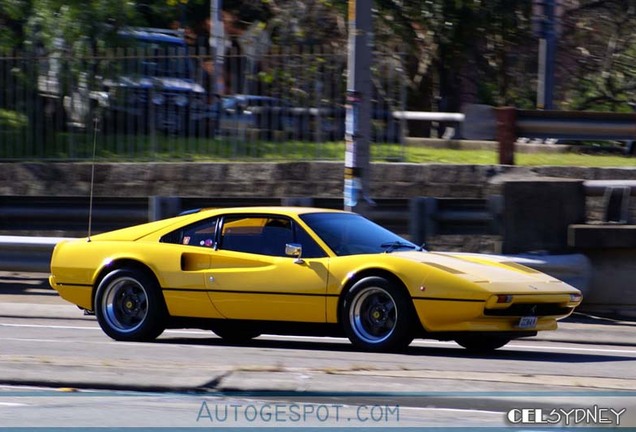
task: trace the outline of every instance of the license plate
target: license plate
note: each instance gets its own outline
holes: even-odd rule
[[[517,327],[520,328],[526,329],[527,328],[532,328],[536,327],[538,319],[537,317],[531,316],[526,316],[521,318],[519,322]]]

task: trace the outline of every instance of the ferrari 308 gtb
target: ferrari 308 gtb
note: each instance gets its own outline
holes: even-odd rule
[[[232,343],[245,342],[262,334],[346,335],[357,348],[373,351],[404,350],[414,338],[453,340],[467,349],[483,351],[496,349],[516,338],[536,335],[537,331],[557,329],[557,320],[568,316],[581,301],[581,293],[569,285],[536,270],[515,263],[504,256],[429,252],[355,213],[313,208],[281,207],[245,207],[195,211],[172,218],[56,244],[52,257],[50,283],[64,299],[94,313],[105,334],[120,341],[146,341],[156,339],[166,328],[187,327],[208,329]]]

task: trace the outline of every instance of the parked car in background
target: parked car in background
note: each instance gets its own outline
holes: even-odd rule
[[[130,29],[119,33],[122,39],[128,42],[130,50],[137,55],[115,60],[116,73],[103,81],[106,127],[111,123],[114,130],[130,129],[148,131],[153,130],[176,134],[189,133],[208,126],[215,116],[209,101],[208,94],[201,84],[195,81],[195,66],[189,54],[188,46],[178,32],[154,29]]]
[[[67,125],[74,129],[85,129],[97,116],[102,122],[101,129],[107,133],[147,133],[156,131],[171,134],[188,134],[211,127],[215,116],[208,93],[197,79],[197,69],[190,55],[188,46],[179,31],[147,28],[120,30],[117,41],[103,51],[82,57],[82,63],[79,73],[71,74],[71,63],[75,60],[61,39],[57,44],[55,52],[50,53],[38,79],[39,92],[48,101],[62,100]]]
[[[237,94],[223,97],[216,107],[218,111],[218,128],[220,133],[226,135],[235,135],[243,132],[256,134],[259,138],[268,139],[273,138],[276,132],[284,133],[288,136],[292,135],[297,128],[297,118],[294,114],[292,104],[283,99],[269,96]]]

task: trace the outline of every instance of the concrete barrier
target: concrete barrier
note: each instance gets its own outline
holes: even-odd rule
[[[12,236],[0,236],[0,270],[5,271],[30,272],[35,272],[48,273],[50,269],[50,262],[52,253],[54,248],[57,243],[68,238],[60,237],[34,237]]]
[[[552,276],[577,288],[583,293],[584,297],[588,297],[590,293],[590,282],[592,274],[592,268],[590,260],[583,254],[577,253],[575,254],[562,254],[558,255],[538,254],[527,254],[507,255],[512,261],[537,270]]]

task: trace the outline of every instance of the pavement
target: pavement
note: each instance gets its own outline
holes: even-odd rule
[[[367,368],[359,370],[331,368],[327,370],[313,370],[265,365],[259,367],[219,368],[207,367],[199,373],[175,368],[161,364],[134,365],[98,374],[85,373],[78,379],[77,369],[65,364],[55,365],[55,359],[46,365],[50,373],[43,375],[39,364],[33,363],[34,368],[29,367],[30,360],[25,358],[19,374],[15,373],[15,362],[0,362],[0,385],[43,385],[53,388],[59,387],[149,391],[235,391],[328,392],[349,392],[352,379],[358,392],[401,391],[416,379],[420,388],[431,388],[438,392],[442,391],[456,392],[463,385],[456,383],[459,378],[471,383],[465,390],[489,393],[500,388],[525,390],[537,384],[537,376],[526,377],[498,372],[490,373],[453,372],[446,376],[444,371],[428,370],[375,370]],[[82,321],[94,324],[95,316],[86,316],[75,306],[63,300],[49,287],[44,274],[0,273],[0,318],[21,318],[33,320],[73,320],[80,325]],[[579,344],[591,347],[596,345],[636,347],[636,322],[619,321],[575,313],[569,318],[560,322],[558,331],[541,332],[531,340],[538,341]],[[582,387],[621,390],[633,389],[636,385],[632,380],[619,380],[603,379],[599,382],[583,383]],[[555,388],[568,388],[570,384],[553,375],[544,377]],[[280,342],[267,340],[254,342],[269,348]],[[140,375],[137,366],[147,369],[148,373]],[[370,379],[358,380],[362,374]]]
[[[91,349],[104,348],[105,358],[96,353],[86,356],[73,353],[31,353],[0,350],[0,400],[4,392],[10,395],[8,401],[15,401],[15,389],[44,388],[60,393],[100,394],[96,390],[121,392],[113,394],[185,395],[191,398],[207,398],[285,401],[297,403],[364,405],[391,404],[407,407],[439,408],[444,412],[467,410],[504,413],[524,407],[547,410],[602,406],[628,409],[620,426],[636,426],[636,379],[599,376],[581,373],[577,376],[560,375],[559,371],[521,374],[513,371],[466,367],[462,370],[445,370],[423,362],[413,368],[375,366],[370,359],[368,367],[356,367],[346,363],[332,367],[307,367],[289,360],[284,367],[277,360],[266,357],[268,351],[303,348],[302,342],[277,341],[273,337],[252,342],[264,355],[236,367],[230,358],[225,362],[211,362],[205,351],[174,359],[152,358],[142,353],[158,350],[154,344],[134,344],[134,349],[141,352],[140,357],[129,355],[124,363],[117,360],[118,347],[111,347],[105,338]],[[64,301],[49,286],[44,274],[0,272],[0,320],[37,323],[54,326],[54,320],[72,320],[77,326],[94,325],[95,317],[85,315],[75,306]],[[560,322],[558,331],[541,332],[533,341],[566,343],[592,351],[595,346],[636,347],[636,322],[620,321],[577,313]],[[551,361],[552,356],[537,344],[538,352],[526,351],[521,359],[519,353],[495,352],[499,360]],[[429,351],[414,347],[414,355],[450,356],[461,361],[464,357],[449,346],[453,343],[440,342],[440,347]],[[325,348],[310,347],[319,364],[325,354],[338,356],[338,351],[347,352],[346,343],[324,342]],[[241,347],[228,346],[227,356],[253,356],[254,346],[241,352]],[[488,356],[469,356],[466,363],[488,361]],[[216,345],[215,340],[206,335],[206,344]],[[182,349],[176,344],[172,351]]]
[[[636,346],[636,322],[621,321],[575,313],[570,317],[560,322],[558,330],[541,332],[531,340],[592,345]],[[0,293],[0,317],[50,319],[85,319],[89,321],[95,321],[93,316],[84,317],[77,307],[67,303],[55,294],[48,296],[41,296],[37,298],[12,295],[4,295]]]

